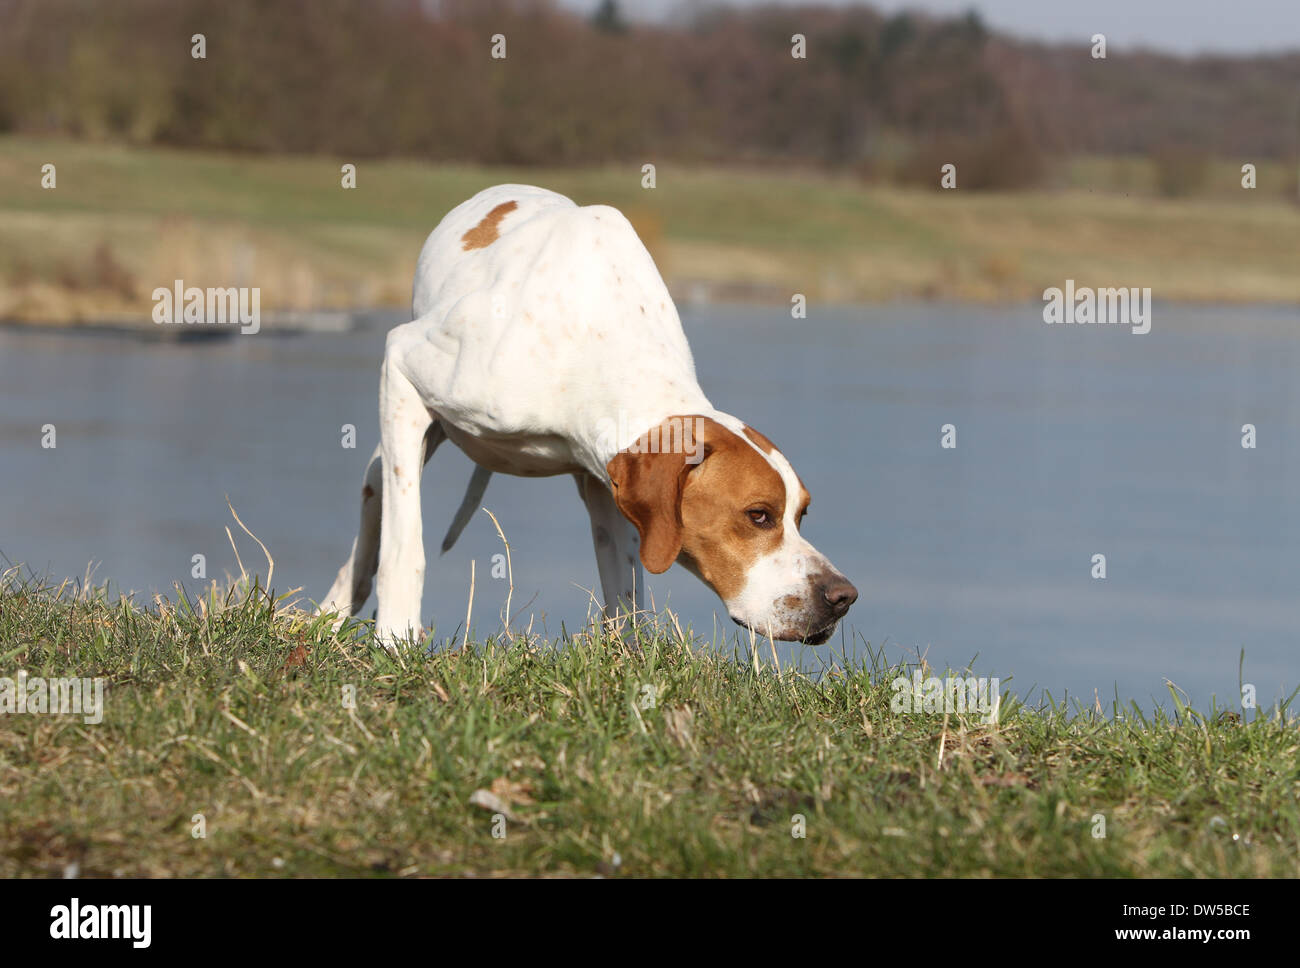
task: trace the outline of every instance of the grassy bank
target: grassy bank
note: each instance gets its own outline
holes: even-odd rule
[[[1300,736],[1277,710],[1247,720],[1180,709],[1177,716],[1025,707],[1005,694],[996,724],[968,715],[894,714],[889,683],[900,669],[842,665],[824,648],[831,671],[818,681],[741,656],[685,647],[674,633],[647,636],[640,649],[578,635],[561,648],[518,639],[472,644],[468,650],[389,656],[257,595],[229,604],[213,599],[145,610],[92,595],[73,598],[12,581],[0,593],[0,675],[105,677],[104,721],[88,726],[77,716],[0,716],[0,875],[293,875],[551,874],[568,875],[1112,875],[1300,875]],[[791,836],[796,813],[806,820],[806,837]],[[206,837],[192,836],[201,813]]]
[[[1300,211],[1281,190],[1287,178],[1280,165],[1261,165],[1258,190],[1242,190],[1238,162],[1217,163],[1204,193],[1178,200],[1158,197],[1146,162],[1085,159],[1063,169],[1052,191],[1000,194],[910,189],[810,174],[684,169],[660,163],[656,189],[641,189],[639,167],[588,169],[490,169],[396,161],[358,161],[356,190],[340,188],[342,159],[241,156],[0,137],[0,317],[63,322],[117,317],[147,321],[152,289],[182,277],[189,285],[258,285],[264,309],[304,309],[407,304],[418,246],[445,212],[478,189],[500,182],[532,182],[569,194],[581,203],[603,202],[621,207],[638,227],[677,296],[698,294],[788,302],[794,291],[822,301],[909,299],[1024,300],[1072,277],[1079,285],[1151,287],[1157,299],[1292,302],[1300,300],[1296,256]],[[41,169],[55,164],[57,188],[41,189]]]

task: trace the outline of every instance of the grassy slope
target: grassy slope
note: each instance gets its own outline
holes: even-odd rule
[[[965,718],[890,713],[890,669],[838,668],[820,681],[684,646],[672,635],[654,636],[640,649],[578,637],[561,650],[519,641],[396,658],[326,632],[321,622],[269,607],[265,598],[146,612],[122,603],[68,599],[12,583],[0,595],[0,674],[106,676],[106,715],[97,727],[73,717],[11,715],[0,718],[0,876],[58,874],[75,862],[83,875],[527,874],[730,875],[1300,875],[1300,736],[1276,711],[1242,723],[1183,710],[1176,721],[1125,710],[1110,718],[1006,702],[996,727]],[[494,789],[518,817],[494,840],[492,812],[468,803],[478,789]],[[806,816],[807,838],[791,837],[791,816]],[[196,813],[206,815],[207,838],[190,836]],[[1092,837],[1096,813],[1106,815],[1106,838]],[[355,686],[355,710],[340,701],[344,685]],[[655,707],[641,709],[646,684],[654,688]]]
[[[910,298],[1027,299],[1069,277],[1083,285],[1149,285],[1158,299],[1300,301],[1300,211],[1280,195],[1281,169],[1263,165],[1255,192],[1236,188],[1237,163],[1221,162],[1205,196],[1174,201],[1151,198],[1140,167],[1085,159],[1058,178],[1064,190],[1007,195],[868,187],[847,179],[658,167],[658,188],[643,191],[638,168],[496,170],[395,161],[359,162],[357,190],[339,188],[341,159],[245,157],[0,137],[0,316],[63,319],[125,313],[147,318],[150,291],[179,277],[194,285],[260,285],[264,308],[406,304],[416,254],[425,235],[449,208],[486,185],[513,180],[542,184],[587,202],[612,203],[628,212],[678,293],[700,283],[727,293],[784,301],[795,291],[823,300]],[[94,252],[102,243],[129,280],[114,287],[114,273],[96,271]],[[40,167],[57,165],[58,188],[40,189]]]

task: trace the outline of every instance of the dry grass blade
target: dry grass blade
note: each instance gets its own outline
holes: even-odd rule
[[[513,590],[513,576],[511,552],[510,545],[496,516],[488,508],[481,508],[491,519],[506,550],[508,588],[505,606],[502,614],[503,630],[503,635],[509,637],[510,609]]]
[[[272,583],[274,570],[274,561],[265,545],[242,521],[230,501],[227,494],[225,500],[232,515],[243,531],[251,537],[258,544],[267,560],[268,568],[265,585],[269,589]],[[243,570],[242,561],[240,564],[242,577]],[[226,534],[230,535],[228,527]],[[231,541],[233,547],[233,537]],[[238,551],[236,555],[238,560]]]

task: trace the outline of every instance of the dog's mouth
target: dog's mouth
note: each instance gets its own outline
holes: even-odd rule
[[[776,640],[798,642],[814,646],[825,644],[830,638],[838,624],[837,619],[821,629],[814,632],[805,632],[790,630],[785,630],[778,632],[765,628],[759,629],[747,622],[734,616],[730,616],[736,624],[764,638],[770,637]]]
[[[825,628],[802,639],[805,644],[816,645],[821,645],[826,643],[830,638],[839,622],[834,622]]]

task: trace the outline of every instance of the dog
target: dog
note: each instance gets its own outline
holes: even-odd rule
[[[859,594],[853,585],[798,532],[811,497],[790,463],[765,436],[712,406],[701,390],[678,314],[653,260],[627,219],[612,206],[578,206],[565,196],[533,186],[500,185],[481,192],[453,209],[430,234],[419,256],[413,288],[413,319],[389,332],[380,375],[381,440],[364,473],[359,534],[318,612],[357,615],[377,581],[376,637],[389,648],[419,632],[425,564],[419,489],[422,467],[447,439],[478,465],[441,548],[448,551],[478,506],[493,472],[525,476],[572,475],[589,514],[606,617],[645,605],[643,569],[659,575],[677,561],[718,593],[733,621],[764,637],[817,644],[825,643]]]

